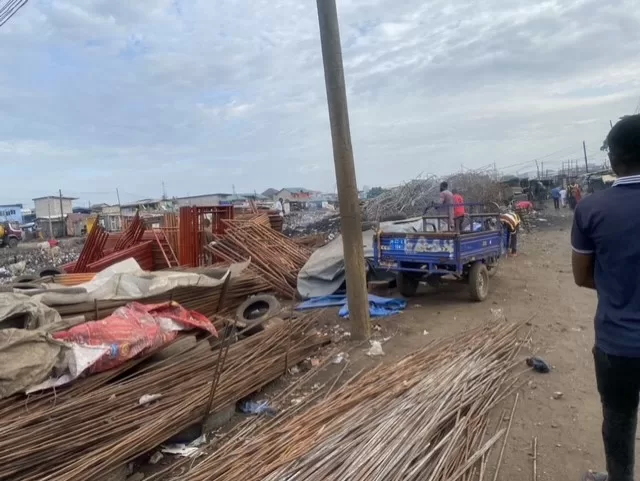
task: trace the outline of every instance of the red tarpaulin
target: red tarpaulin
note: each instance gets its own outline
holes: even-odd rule
[[[190,311],[174,302],[148,305],[134,302],[116,310],[113,314],[103,320],[84,323],[62,332],[55,333],[54,337],[59,340],[84,346],[105,346],[109,350],[85,372],[90,373],[98,373],[114,368],[139,355],[155,351],[163,347],[175,339],[180,331],[198,329],[206,331],[217,336],[216,329],[208,318],[195,311]]]

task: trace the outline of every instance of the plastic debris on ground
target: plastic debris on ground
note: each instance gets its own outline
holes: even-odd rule
[[[382,356],[385,354],[379,341],[372,341],[370,342],[371,346],[367,352],[365,353],[369,356],[373,357]]]
[[[141,406],[145,406],[163,397],[162,396],[161,394],[151,394],[149,395],[143,395],[139,400],[138,404]]]
[[[407,301],[403,299],[388,298],[368,294],[369,304],[369,309],[371,317],[384,317],[397,314],[403,311],[407,306]],[[327,296],[312,298],[296,306],[296,310],[304,310],[328,307],[336,306],[341,307],[339,314],[342,317],[348,318],[349,314],[346,295],[335,294]]]
[[[238,407],[240,411],[245,414],[251,414],[256,415],[265,414],[271,416],[275,416],[277,413],[277,411],[269,405],[268,401],[251,401],[247,400],[239,403]]]
[[[526,360],[527,365],[535,371],[539,373],[545,374],[551,372],[551,367],[542,359],[538,357],[531,357]]]
[[[187,444],[180,443],[163,445],[160,452],[167,454],[175,455],[183,457],[192,457],[196,455],[201,452],[199,448],[203,445],[207,443],[207,439],[205,435],[200,436],[191,442]]]
[[[334,364],[341,364],[346,360],[348,359],[348,354],[341,352],[334,357],[331,362]]]

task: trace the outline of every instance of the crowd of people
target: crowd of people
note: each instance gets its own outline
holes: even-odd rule
[[[582,198],[582,190],[579,184],[575,181],[570,181],[566,188],[562,186],[555,187],[551,191],[551,196],[556,210],[559,210],[568,206],[573,211]]]

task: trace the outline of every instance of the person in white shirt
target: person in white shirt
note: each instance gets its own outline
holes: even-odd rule
[[[562,207],[566,207],[566,202],[567,192],[566,188],[563,187],[560,191],[560,198]]]
[[[282,217],[284,217],[284,202],[282,198],[280,198],[275,204],[274,209],[278,211],[279,215]]]

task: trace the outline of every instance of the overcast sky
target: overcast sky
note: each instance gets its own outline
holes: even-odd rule
[[[30,198],[56,193],[58,189],[87,201],[116,203],[116,187],[124,201],[161,196],[163,180],[169,197],[224,191],[262,191],[268,187],[297,186],[334,192],[335,184],[316,8],[314,0],[32,0],[0,30],[0,160],[4,171],[0,204],[15,201],[31,204]],[[452,1],[434,0],[338,0],[358,185],[393,185],[427,172],[440,174],[493,164],[513,172],[535,169],[535,157],[552,169],[568,158],[581,158],[583,139],[590,157],[601,162],[600,146],[612,120],[636,110],[640,97],[640,11],[636,0],[528,1],[520,0]]]

